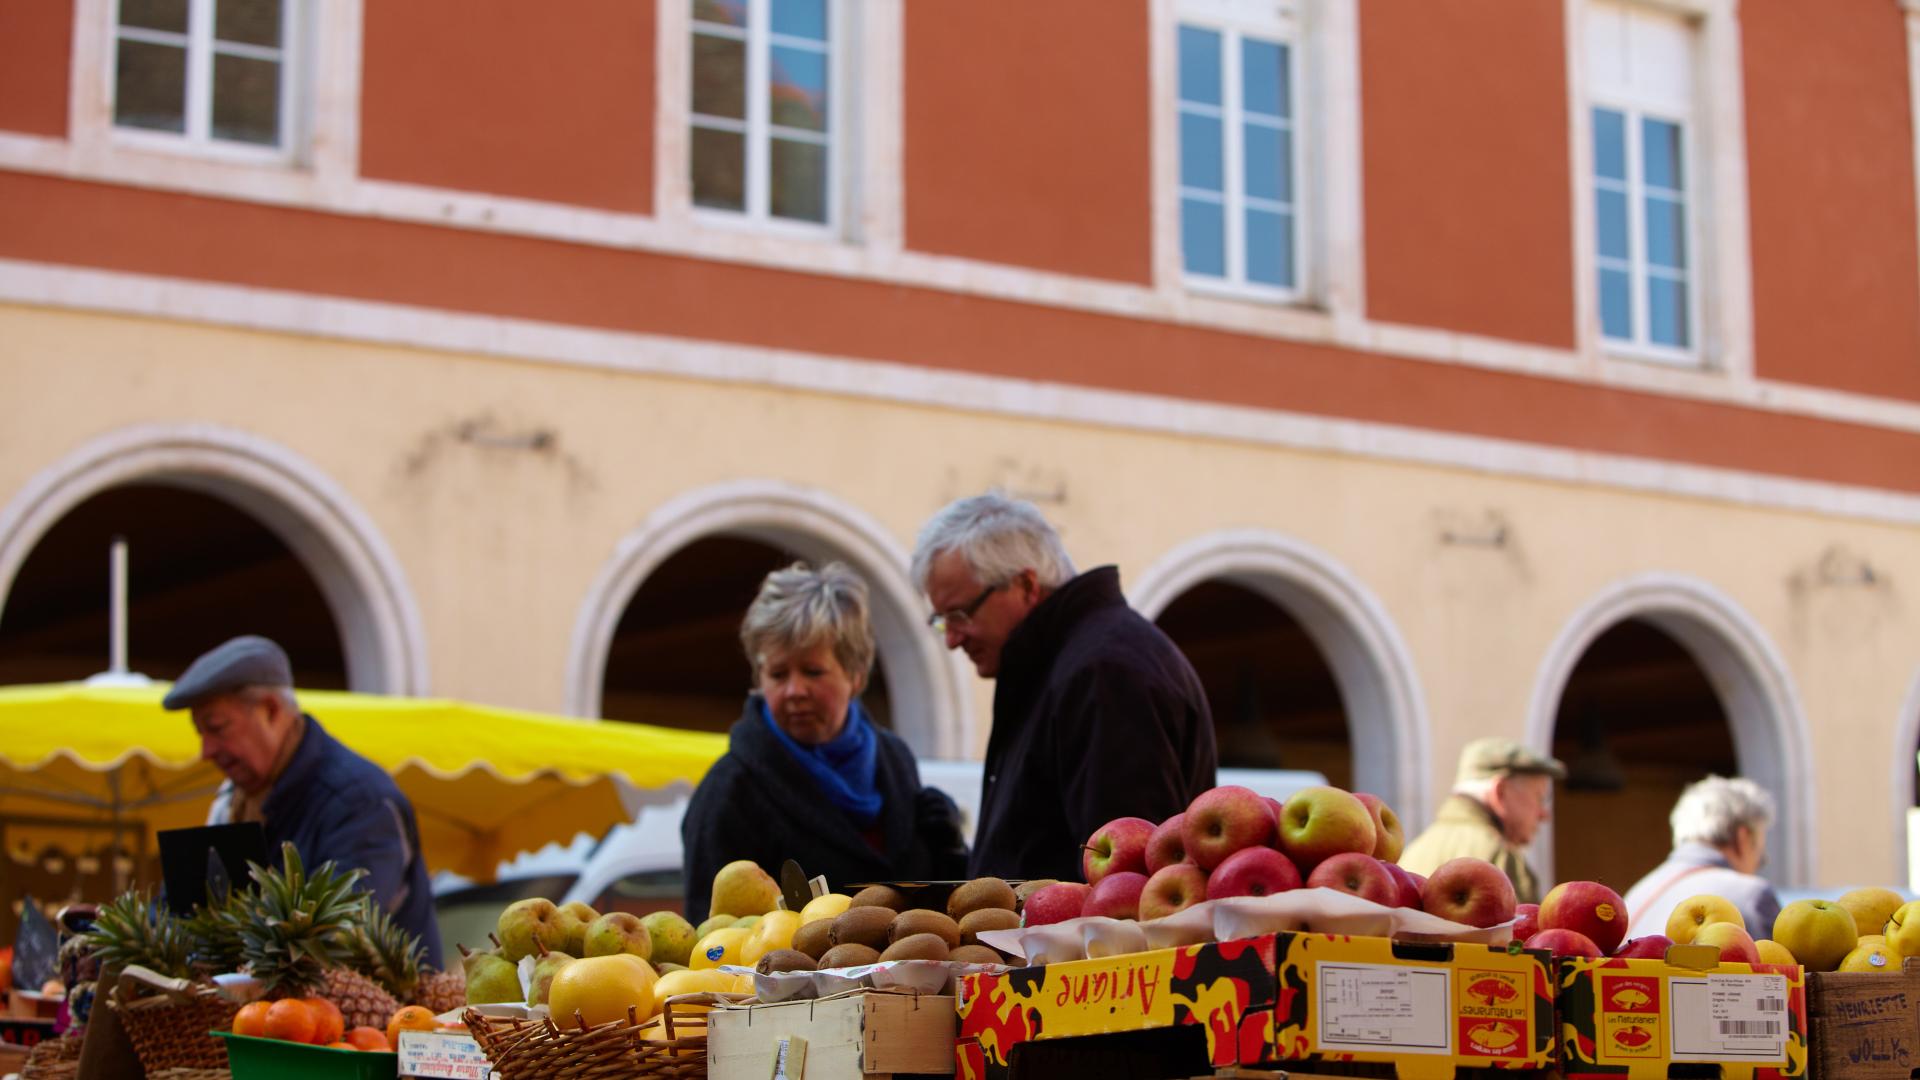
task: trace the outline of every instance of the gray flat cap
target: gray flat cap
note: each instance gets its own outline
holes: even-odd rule
[[[187,709],[211,697],[253,686],[291,687],[292,679],[289,659],[281,647],[269,639],[254,634],[231,639],[200,656],[174,684],[162,701],[165,710]]]

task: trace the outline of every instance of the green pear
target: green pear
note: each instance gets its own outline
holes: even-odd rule
[[[546,1004],[553,978],[562,969],[575,961],[575,957],[560,951],[543,951],[535,964],[525,1002],[531,1007]]]
[[[475,952],[462,945],[463,967],[466,979],[466,1000],[471,1005],[486,1004],[517,1003],[524,999],[516,965],[492,950]]]
[[[654,961],[684,966],[690,962],[691,950],[699,938],[694,927],[678,914],[670,911],[656,911],[643,917],[642,923],[650,934]]]
[[[497,932],[503,957],[512,961],[535,954],[542,948],[549,950],[563,949],[575,934],[578,920],[575,915],[556,906],[549,899],[531,898],[510,904],[499,917]]]
[[[734,928],[750,929],[758,925],[761,920],[762,916],[757,915],[740,918],[732,924]]]
[[[696,943],[707,936],[712,931],[733,926],[738,922],[737,917],[729,915],[714,915],[701,923],[694,931],[694,938]]]
[[[729,914],[737,916],[759,916],[775,909],[781,895],[780,888],[773,878],[751,860],[737,860],[722,867],[716,874],[713,882],[709,914]]]
[[[568,941],[559,947],[563,951],[578,956],[584,956],[584,937],[587,926],[600,917],[599,913],[586,903],[579,901],[573,901],[560,905],[560,911],[571,914],[577,921],[577,925]]]
[[[651,961],[653,952],[651,935],[639,917],[625,911],[616,911],[598,917],[586,928],[582,952],[585,957],[624,954],[631,954]]]

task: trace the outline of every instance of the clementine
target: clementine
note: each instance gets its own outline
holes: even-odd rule
[[[318,1020],[312,1008],[304,1001],[297,999],[283,999],[272,1003],[266,1014],[264,1030],[265,1037],[299,1043],[311,1043],[318,1028]]]
[[[234,1019],[232,1029],[235,1035],[264,1037],[266,1017],[272,1003],[264,1000],[249,1003],[241,1007]]]
[[[423,1006],[409,1005],[397,1010],[389,1021],[385,1034],[390,1045],[397,1047],[399,1033],[404,1030],[429,1031],[436,1030],[438,1025],[434,1014]]]
[[[316,996],[311,996],[303,999],[316,1016],[317,1031],[311,1041],[317,1044],[328,1044],[341,1041],[344,1031],[344,1018],[339,1008],[331,1000]]]
[[[392,1048],[385,1035],[380,1029],[367,1026],[357,1026],[346,1033],[345,1040],[358,1049],[365,1051],[391,1051]]]
[[[357,1049],[350,1044],[342,1041],[337,1041],[324,1044],[324,1048],[352,1051]]]

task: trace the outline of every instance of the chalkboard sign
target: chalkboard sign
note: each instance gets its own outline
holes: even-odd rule
[[[36,991],[58,975],[59,934],[56,928],[41,911],[33,897],[29,895],[25,899],[18,936],[15,945],[12,973],[13,988]]]

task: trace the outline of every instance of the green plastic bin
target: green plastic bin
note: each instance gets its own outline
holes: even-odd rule
[[[234,1080],[396,1080],[398,1054],[392,1052],[343,1050],[257,1037],[236,1035],[229,1031],[213,1031],[213,1035],[226,1039],[230,1070]]]

